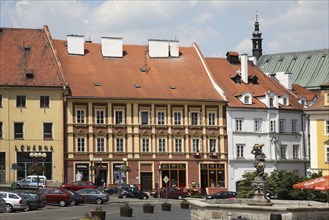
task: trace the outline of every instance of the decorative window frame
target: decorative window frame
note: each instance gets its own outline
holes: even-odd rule
[[[77,135],[76,138],[76,152],[86,152],[87,143],[86,140],[86,136],[84,135]],[[81,143],[80,140],[83,140],[83,146],[79,146],[80,143]],[[79,150],[79,147],[82,148],[83,148],[83,150]]]
[[[140,108],[139,113],[139,121],[140,125],[151,125],[152,123],[152,116],[150,108]],[[147,123],[143,123],[143,117],[142,119],[143,113],[147,113],[148,115],[147,119]]]
[[[239,98],[242,103],[247,105],[251,105],[252,104],[252,100],[253,96],[251,92],[243,92],[240,98]]]
[[[122,107],[118,108],[120,107],[115,107],[113,111],[113,124],[116,125],[121,125],[125,124],[125,108]],[[122,114],[121,122],[117,123],[117,112],[121,112]]]
[[[125,151],[125,140],[124,136],[115,136],[114,140],[115,152],[118,153],[124,153]],[[117,144],[122,144],[122,146],[120,146]],[[118,147],[122,148],[123,149],[119,149]],[[121,141],[118,141],[119,140]]]
[[[96,152],[100,153],[104,153],[106,150],[106,139],[104,135],[99,135],[95,137],[95,144]],[[103,144],[102,148],[103,146],[103,152],[100,148],[99,150],[99,144],[101,143],[100,140],[103,140]]]
[[[184,152],[183,148],[184,144],[184,140],[183,137],[179,136],[180,137],[174,137],[173,142],[174,152],[177,153],[182,153]],[[180,151],[178,150],[176,149],[178,149],[177,146],[177,142],[180,142],[180,146],[178,147],[180,147]]]
[[[183,110],[181,109],[177,110],[179,109],[174,109],[172,112],[172,124],[175,126],[179,126],[184,125]],[[175,119],[175,113],[178,113],[180,116],[180,121],[179,119],[180,123],[178,124],[176,124],[176,119],[175,121],[176,117]]]
[[[141,153],[150,153],[151,151],[151,138],[148,136],[142,136],[140,139]],[[146,149],[146,145],[145,148],[144,150],[144,141],[145,140],[147,140],[148,146],[147,145],[147,150],[145,150]]]
[[[217,126],[218,124],[217,116],[217,112],[216,110],[212,110],[208,109],[207,112],[207,125],[210,126]],[[214,116],[211,116],[212,115]]]
[[[201,116],[201,111],[197,110],[191,110],[189,113],[189,125],[192,126],[200,126],[201,124],[201,120],[202,114]],[[196,116],[197,117],[197,121],[196,124],[193,117],[195,117]]]
[[[166,111],[165,109],[156,109],[156,124],[159,125],[165,125],[168,123],[166,122],[167,120],[166,121],[167,116]],[[159,113],[160,115],[160,113],[163,114],[163,122],[161,123],[159,123],[160,121]]]
[[[86,107],[76,106],[75,109],[75,124],[86,124],[87,122],[87,109]],[[79,111],[83,112],[83,116],[82,118],[78,118],[78,113]]]
[[[192,153],[201,153],[202,151],[202,141],[200,137],[193,137],[190,139],[191,143],[191,149]]]
[[[95,108],[94,112],[95,116],[95,124],[100,125],[104,125],[106,122],[106,109],[104,108]],[[100,118],[100,122],[97,120],[99,120],[99,116],[98,113],[101,112],[102,112],[102,117]]]

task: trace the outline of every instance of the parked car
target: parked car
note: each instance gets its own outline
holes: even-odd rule
[[[3,213],[7,212],[6,205],[6,201],[2,198],[0,196],[0,214]]]
[[[10,192],[0,191],[0,198],[4,199],[6,203],[6,212],[13,212],[17,210],[27,210],[28,207],[26,199],[22,196],[16,193],[12,192]]]
[[[63,184],[61,187],[65,189],[77,191],[82,189],[89,188],[96,189],[97,187],[93,182],[81,181],[77,181],[69,184]]]
[[[62,188],[58,187],[48,187],[46,188],[40,189],[39,191],[44,194],[46,198],[47,204],[57,204],[63,207],[69,205],[71,202],[72,197],[70,193],[66,190]]]
[[[93,189],[87,188],[86,189],[82,189],[76,192],[78,192],[78,193],[86,198],[86,203],[91,203],[102,204],[109,201],[109,194],[108,194],[97,189]]]
[[[118,197],[121,198],[125,199],[127,198],[131,198],[148,199],[149,197],[150,196],[146,193],[142,191],[135,187],[123,187],[119,190],[118,195]]]
[[[104,192],[108,193],[109,195],[118,194],[119,190],[121,187],[119,186],[115,186],[111,187],[108,187],[104,189]]]
[[[237,195],[236,192],[230,191],[226,191],[228,192],[219,192],[211,195],[207,195],[206,198],[207,199],[235,199]]]
[[[44,194],[38,191],[17,191],[17,190],[14,192],[22,196],[26,199],[28,206],[27,210],[31,210],[40,208],[44,208],[45,207],[47,202],[46,203],[46,198]]]
[[[76,191],[70,190],[66,190],[71,194],[72,198],[70,205],[74,206],[77,205],[81,204],[86,203],[86,199],[85,196],[81,195]]]
[[[41,188],[45,188],[47,184],[47,180],[45,176],[39,175],[30,175],[21,180],[19,180],[16,182],[16,186],[18,189],[21,188],[32,189]]]
[[[166,187],[168,188],[164,188],[160,189],[160,197],[162,198],[166,198],[166,196],[170,199],[182,199],[188,196],[188,193],[184,189],[175,187]],[[158,198],[159,196],[158,190],[154,191],[156,192],[152,192],[152,196],[155,198]],[[167,189],[167,193],[166,191]]]

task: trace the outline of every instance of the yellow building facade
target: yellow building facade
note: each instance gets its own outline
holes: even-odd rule
[[[329,90],[327,85],[321,86],[322,90],[316,103],[305,112],[309,115],[310,123],[310,145],[311,151],[310,149],[311,155],[311,172],[322,172],[323,175],[329,175]]]

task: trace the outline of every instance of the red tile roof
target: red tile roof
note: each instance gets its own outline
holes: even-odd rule
[[[299,97],[297,98],[300,98],[304,96],[305,97],[307,101],[311,101],[312,100],[316,97],[316,93],[305,88],[297,84],[292,84],[292,89],[294,93]]]
[[[289,91],[284,88],[276,79],[272,77],[268,77],[259,69],[255,65],[248,64],[248,75],[254,77],[256,76],[258,79],[258,83],[254,84],[250,82],[247,84],[243,83],[237,84],[232,80],[232,76],[235,76],[241,68],[241,65],[237,64],[230,64],[226,58],[206,58],[207,64],[208,64],[217,83],[224,91],[226,95],[228,101],[227,105],[230,107],[253,108],[267,108],[265,104],[260,101],[254,97],[264,97],[267,91],[274,92],[280,96],[285,94],[289,95],[289,106],[284,106],[280,105],[280,109],[297,109],[301,110],[302,106],[298,102],[297,97]],[[244,92],[249,92],[253,94],[252,105],[243,104],[238,97]]]
[[[85,55],[69,55],[64,40],[54,40],[53,43],[62,64],[66,78],[68,81],[73,97],[90,97],[120,99],[157,99],[180,100],[219,101],[223,101],[223,99],[212,85],[201,62],[196,50],[197,46],[185,47],[180,47],[180,58],[149,58],[146,45],[123,45],[124,56],[121,58],[103,58],[101,51],[101,45],[96,43],[85,43]],[[145,66],[145,62],[150,71],[146,72],[139,71],[141,67]],[[138,84],[141,88],[134,88]],[[99,85],[95,87],[95,82]]]
[[[317,101],[306,110],[309,111],[327,111],[328,116],[329,114],[329,105],[325,105],[325,94],[326,96],[329,92],[329,91],[326,91],[322,90],[319,95]]]
[[[46,25],[43,29],[28,29],[6,28],[0,28],[0,86],[22,86],[45,87],[61,87],[65,84],[63,79],[50,44],[48,38],[49,34]],[[33,73],[33,78],[28,78],[26,73]]]

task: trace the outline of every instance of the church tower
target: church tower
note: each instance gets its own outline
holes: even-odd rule
[[[262,54],[262,34],[259,30],[258,14],[256,12],[256,20],[254,25],[255,27],[255,29],[252,35],[253,35],[252,42],[253,45],[252,50],[252,55],[258,60]]]

